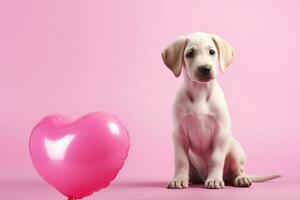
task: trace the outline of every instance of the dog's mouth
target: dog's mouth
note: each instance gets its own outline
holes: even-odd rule
[[[200,82],[208,82],[213,79],[213,76],[211,75],[204,76],[202,75],[197,75],[196,80]]]
[[[187,76],[190,80],[201,83],[206,83],[213,79],[215,79],[215,75],[214,77],[213,73],[207,74],[209,75],[205,75],[198,73],[190,73],[188,70],[187,75]]]

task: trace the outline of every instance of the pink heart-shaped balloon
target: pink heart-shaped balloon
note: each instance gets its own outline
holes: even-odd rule
[[[42,178],[64,195],[71,198],[82,198],[109,185],[116,176],[123,165],[128,153],[129,147],[129,136],[127,130],[116,116],[107,113],[95,112],[86,115],[77,120],[73,121],[61,115],[50,115],[45,117],[36,125],[32,131],[29,146],[31,158],[36,169]]]

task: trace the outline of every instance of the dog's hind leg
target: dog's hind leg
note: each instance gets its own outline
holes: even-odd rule
[[[252,183],[251,179],[246,175],[244,168],[245,154],[240,144],[237,140],[233,139],[230,150],[228,154],[226,160],[231,163],[228,163],[229,167],[230,165],[228,180],[225,181],[236,187],[250,187]]]

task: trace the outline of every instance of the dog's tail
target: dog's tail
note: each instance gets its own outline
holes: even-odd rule
[[[252,175],[248,176],[251,181],[254,182],[263,182],[271,180],[278,178],[282,177],[280,176],[282,175],[273,174],[275,175],[261,176],[256,176]]]

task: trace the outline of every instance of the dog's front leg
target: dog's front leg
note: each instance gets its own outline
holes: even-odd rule
[[[174,131],[173,136],[174,147],[175,153],[175,173],[174,177],[169,183],[168,188],[173,189],[181,189],[188,188],[189,176],[189,163],[187,155],[188,151],[188,144],[186,136],[184,132],[180,131]]]
[[[223,179],[223,171],[226,153],[229,145],[229,141],[228,136],[227,134],[217,134],[216,137],[213,142],[212,146],[213,146],[212,150],[211,155],[208,160],[208,174],[207,178],[205,182],[205,187],[211,189],[221,189],[225,188],[225,185]]]

